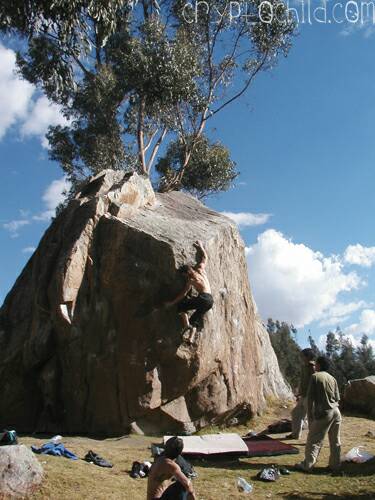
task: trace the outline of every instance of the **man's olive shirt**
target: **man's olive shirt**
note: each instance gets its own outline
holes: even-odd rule
[[[340,396],[338,386],[336,379],[327,372],[321,371],[313,374],[311,378],[307,396],[308,400],[308,415],[309,419],[317,419],[324,418],[330,410],[338,407],[339,405]]]

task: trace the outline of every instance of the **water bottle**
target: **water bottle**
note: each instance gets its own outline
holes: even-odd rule
[[[253,486],[247,482],[244,478],[240,477],[238,477],[237,481],[237,485],[238,491],[248,494],[250,494],[253,490]]]

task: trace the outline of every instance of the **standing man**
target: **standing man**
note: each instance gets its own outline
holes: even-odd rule
[[[183,473],[179,465],[175,463],[175,459],[182,453],[183,447],[183,443],[182,439],[175,436],[170,438],[166,443],[164,454],[156,459],[150,470],[147,489],[147,500],[196,500],[196,498],[191,482]],[[167,484],[174,478],[175,482],[170,485]]]
[[[328,373],[329,365],[329,358],[322,356],[317,359],[316,365],[317,372],[312,375],[308,391],[307,398],[309,429],[305,450],[305,460],[296,465],[296,469],[308,472],[312,469],[318,458],[323,442],[325,436],[328,432],[330,451],[329,466],[332,471],[338,471],[340,467],[341,444],[340,440],[341,414],[339,408],[339,404],[340,396],[336,379]]]
[[[285,438],[289,439],[300,439],[302,434],[303,427],[307,414],[307,394],[310,381],[315,370],[314,351],[310,348],[306,348],[301,351],[301,358],[302,364],[301,371],[301,375],[297,397],[297,403],[292,412],[292,433]]]
[[[177,303],[177,308],[183,324],[183,333],[190,332],[190,342],[193,342],[197,327],[202,327],[203,319],[204,314],[212,308],[213,304],[213,299],[210,284],[206,272],[207,254],[201,242],[197,241],[194,245],[198,250],[200,254],[200,260],[195,266],[185,265],[178,270],[182,273],[186,280],[185,286],[175,299],[166,303],[167,307]],[[193,287],[198,292],[198,296],[186,297]],[[189,321],[188,311],[194,310]]]

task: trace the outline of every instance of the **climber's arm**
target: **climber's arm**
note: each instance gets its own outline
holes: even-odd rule
[[[196,270],[204,270],[207,262],[207,254],[201,242],[202,241],[198,241],[194,243],[194,246],[199,250],[200,254],[200,261],[195,267]]]
[[[177,303],[183,299],[190,290],[191,289],[191,285],[189,281],[188,280],[185,286],[182,290],[173,300],[164,302],[166,307],[171,306]]]

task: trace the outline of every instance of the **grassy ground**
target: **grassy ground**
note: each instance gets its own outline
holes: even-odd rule
[[[266,499],[272,498],[295,499],[354,499],[375,499],[375,463],[368,465],[344,464],[344,477],[332,477],[326,468],[328,460],[328,443],[324,447],[314,473],[308,475],[298,472],[292,472],[290,476],[282,476],[276,483],[265,483],[258,481],[255,477],[260,468],[273,463],[290,467],[302,459],[305,440],[290,442],[300,449],[300,455],[288,455],[276,457],[243,459],[235,461],[222,461],[218,462],[200,461],[193,463],[199,477],[193,481],[199,500],[225,500],[241,498]],[[104,469],[82,461],[73,461],[63,458],[44,456],[38,456],[44,468],[46,475],[42,488],[31,498],[35,500],[46,499],[60,500],[93,499],[109,500],[113,499],[136,500],[145,500],[147,480],[143,479],[135,480],[129,477],[128,472],[134,460],[145,460],[150,458],[150,443],[161,441],[157,438],[136,436],[112,439],[98,440],[82,437],[69,437],[63,440],[66,447],[82,458],[90,448],[114,463],[113,469]],[[367,450],[375,454],[375,439],[364,436],[369,430],[375,433],[375,421],[355,416],[345,416],[342,431],[343,452],[347,452],[352,446],[364,445]],[[250,422],[247,427],[230,429],[241,434],[249,429],[260,431],[271,422],[285,414],[286,409],[275,406],[264,415]],[[239,476],[243,477],[254,486],[253,494],[249,495],[238,493],[236,487],[236,480]],[[19,440],[26,445],[42,445],[47,440],[30,437],[24,437]]]

